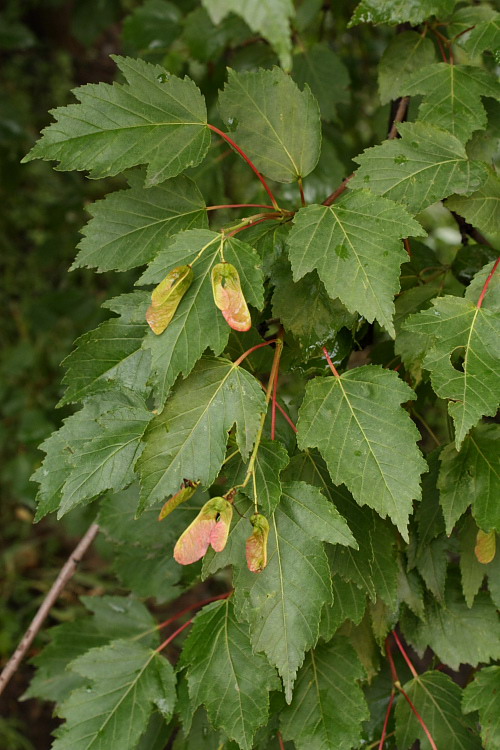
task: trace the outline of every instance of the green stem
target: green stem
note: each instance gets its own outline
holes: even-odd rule
[[[260,425],[256,437],[253,450],[249,462],[246,474],[243,483],[237,485],[234,489],[246,487],[252,476],[254,475],[255,463],[263,433],[269,403],[271,399],[273,391],[275,379],[278,371],[281,354],[283,346],[282,333],[281,331],[276,341],[276,347],[272,366],[268,384],[266,391],[266,408],[262,415]],[[254,485],[254,501],[256,513],[258,510],[258,505],[255,484]]]

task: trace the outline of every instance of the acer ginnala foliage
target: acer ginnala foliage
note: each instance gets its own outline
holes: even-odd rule
[[[495,170],[500,88],[494,72],[500,43],[500,16],[490,5],[439,0],[363,0],[354,10],[315,2],[206,0],[186,13],[174,5],[180,36],[167,51],[137,50],[137,56],[115,56],[117,82],[85,85],[73,91],[77,102],[52,111],[53,120],[24,160],[51,159],[59,170],[84,170],[92,180],[121,175],[123,186],[92,206],[74,265],[104,271],[136,270],[135,287],[104,304],[114,315],[80,338],[65,363],[63,404],[75,404],[75,413],[41,446],[46,455],[33,477],[39,484],[37,519],[91,503],[96,519],[113,552],[115,571],[130,596],[83,599],[91,615],[53,629],[51,642],[35,659],[38,669],[27,695],[55,701],[61,719],[53,749],[113,748],[146,750],[216,748],[326,750],[357,748],[500,748],[500,555],[495,550],[500,524],[500,362],[499,179]],[[163,3],[148,0],[123,25],[130,48],[135,32],[143,39]],[[172,602],[189,589],[195,602],[164,623],[156,622],[147,604]],[[362,82],[372,68],[372,88]]]

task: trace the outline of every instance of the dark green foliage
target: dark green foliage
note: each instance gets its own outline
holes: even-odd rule
[[[54,750],[162,750],[170,740],[176,750],[269,750],[282,742],[288,750],[345,750],[378,745],[391,688],[397,696],[394,716],[387,714],[385,747],[446,747],[465,749],[500,747],[495,707],[500,651],[498,555],[493,548],[500,525],[500,443],[496,418],[499,405],[500,273],[497,269],[499,187],[492,139],[499,87],[493,74],[499,16],[486,5],[455,8],[453,0],[364,0],[356,7],[307,1],[149,0],[135,5],[121,28],[125,56],[113,56],[118,79],[76,87],[77,102],[61,106],[23,161],[52,160],[60,171],[85,171],[94,179],[117,177],[96,191],[72,268],[122,272],[120,286],[106,288],[104,312],[88,312],[97,327],[82,334],[64,362],[63,420],[47,425],[40,409],[25,430],[46,454],[32,475],[39,488],[35,518],[83,513],[100,524],[102,549],[127,596],[108,595],[82,601],[95,615],[59,625],[36,661],[38,670],[26,696],[53,700],[64,723],[55,732]],[[157,329],[147,313],[153,289],[180,267],[192,278],[166,327]],[[30,48],[30,33],[15,16],[9,43]],[[179,491],[190,497],[159,523],[162,504]],[[76,318],[84,302],[70,296],[57,302],[67,316]],[[410,680],[395,643],[417,655]],[[86,15],[81,39],[103,33]],[[390,122],[374,93],[377,70],[381,102],[392,103]],[[24,354],[13,344],[8,378]],[[463,669],[472,680],[463,692],[454,674]],[[187,599],[162,616],[162,607],[185,594]],[[43,166],[29,163],[25,168],[54,180]],[[489,559],[477,543],[488,533]],[[27,306],[20,283],[17,312]],[[157,629],[169,627],[160,646]]]

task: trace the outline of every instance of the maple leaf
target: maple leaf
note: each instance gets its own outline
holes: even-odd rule
[[[400,267],[406,257],[401,238],[411,235],[416,236],[423,235],[424,231],[404,209],[391,201],[371,195],[368,191],[349,191],[330,206],[313,205],[300,209],[295,218],[293,227],[288,240],[289,255],[295,280],[302,278],[308,272],[316,270],[331,298],[339,298],[351,312],[358,312],[372,322],[375,317],[394,336],[392,317],[394,312],[393,299],[399,288]]]
[[[446,197],[452,193],[469,194],[480,188],[487,178],[487,166],[477,161],[469,161],[463,144],[455,137],[448,132],[424,122],[399,124],[398,130],[402,137],[398,139],[389,140],[380,145],[367,149],[354,159],[360,166],[350,184],[351,188],[368,188],[374,193],[405,204],[410,212],[417,213],[433,203]]]
[[[355,368],[338,377],[318,377],[308,383],[305,396],[299,412],[298,431],[298,443],[301,448],[317,447],[325,459],[333,484],[345,483],[358,503],[369,505],[383,517],[388,515],[407,539],[407,521],[412,509],[412,501],[420,497],[419,479],[426,466],[416,446],[418,435],[415,426],[399,404],[415,397],[414,392],[393,372],[371,365]],[[391,432],[383,431],[383,424],[391,423]]]
[[[126,84],[88,84],[75,89],[74,93],[80,103],[52,110],[56,121],[44,130],[41,138],[24,158],[24,162],[39,158],[59,161],[59,170],[89,170],[91,177],[109,177],[136,165],[147,164],[147,184],[155,185],[170,177],[174,177],[188,167],[199,163],[205,157],[210,141],[210,134],[206,124],[206,105],[200,92],[192,80],[176,78],[160,66],[151,64],[139,59],[111,56],[127,80]]]
[[[220,601],[207,606],[198,614],[182,652],[180,666],[187,669],[190,702],[193,709],[204,703],[213,726],[223,730],[231,739],[235,739],[243,750],[250,750],[253,746],[252,739],[257,728],[266,722],[269,708],[269,690],[279,688],[279,683],[276,673],[263,656],[253,653],[247,625],[238,621],[234,614],[232,601]]]
[[[497,345],[500,334],[500,317],[495,311],[488,309],[487,302],[480,308],[469,299],[447,296],[433,300],[432,308],[408,318],[403,327],[410,332],[421,333],[431,336],[432,341],[422,364],[431,374],[431,381],[436,394],[442,398],[449,399],[448,410],[455,423],[455,442],[458,450],[470,428],[477,424],[481,416],[495,416],[500,400],[500,378],[499,369],[500,355]],[[453,352],[463,353],[463,368],[452,363],[451,358]]]

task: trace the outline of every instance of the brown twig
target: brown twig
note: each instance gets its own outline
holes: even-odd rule
[[[400,99],[388,134],[388,139],[394,139],[398,137],[398,133],[397,126],[406,119],[407,114],[410,101],[410,96],[405,96]]]
[[[480,231],[467,222],[464,218],[454,211],[450,211],[457,224],[461,235],[462,241],[464,245],[468,245],[468,236],[475,240],[478,244],[482,244],[487,246],[492,247],[491,243],[487,239]]]
[[[0,695],[16,671],[50,611],[62,591],[75,572],[78,565],[95,538],[99,530],[99,526],[93,522],[64,565],[20,642],[16,650],[5,666],[0,676]]]

